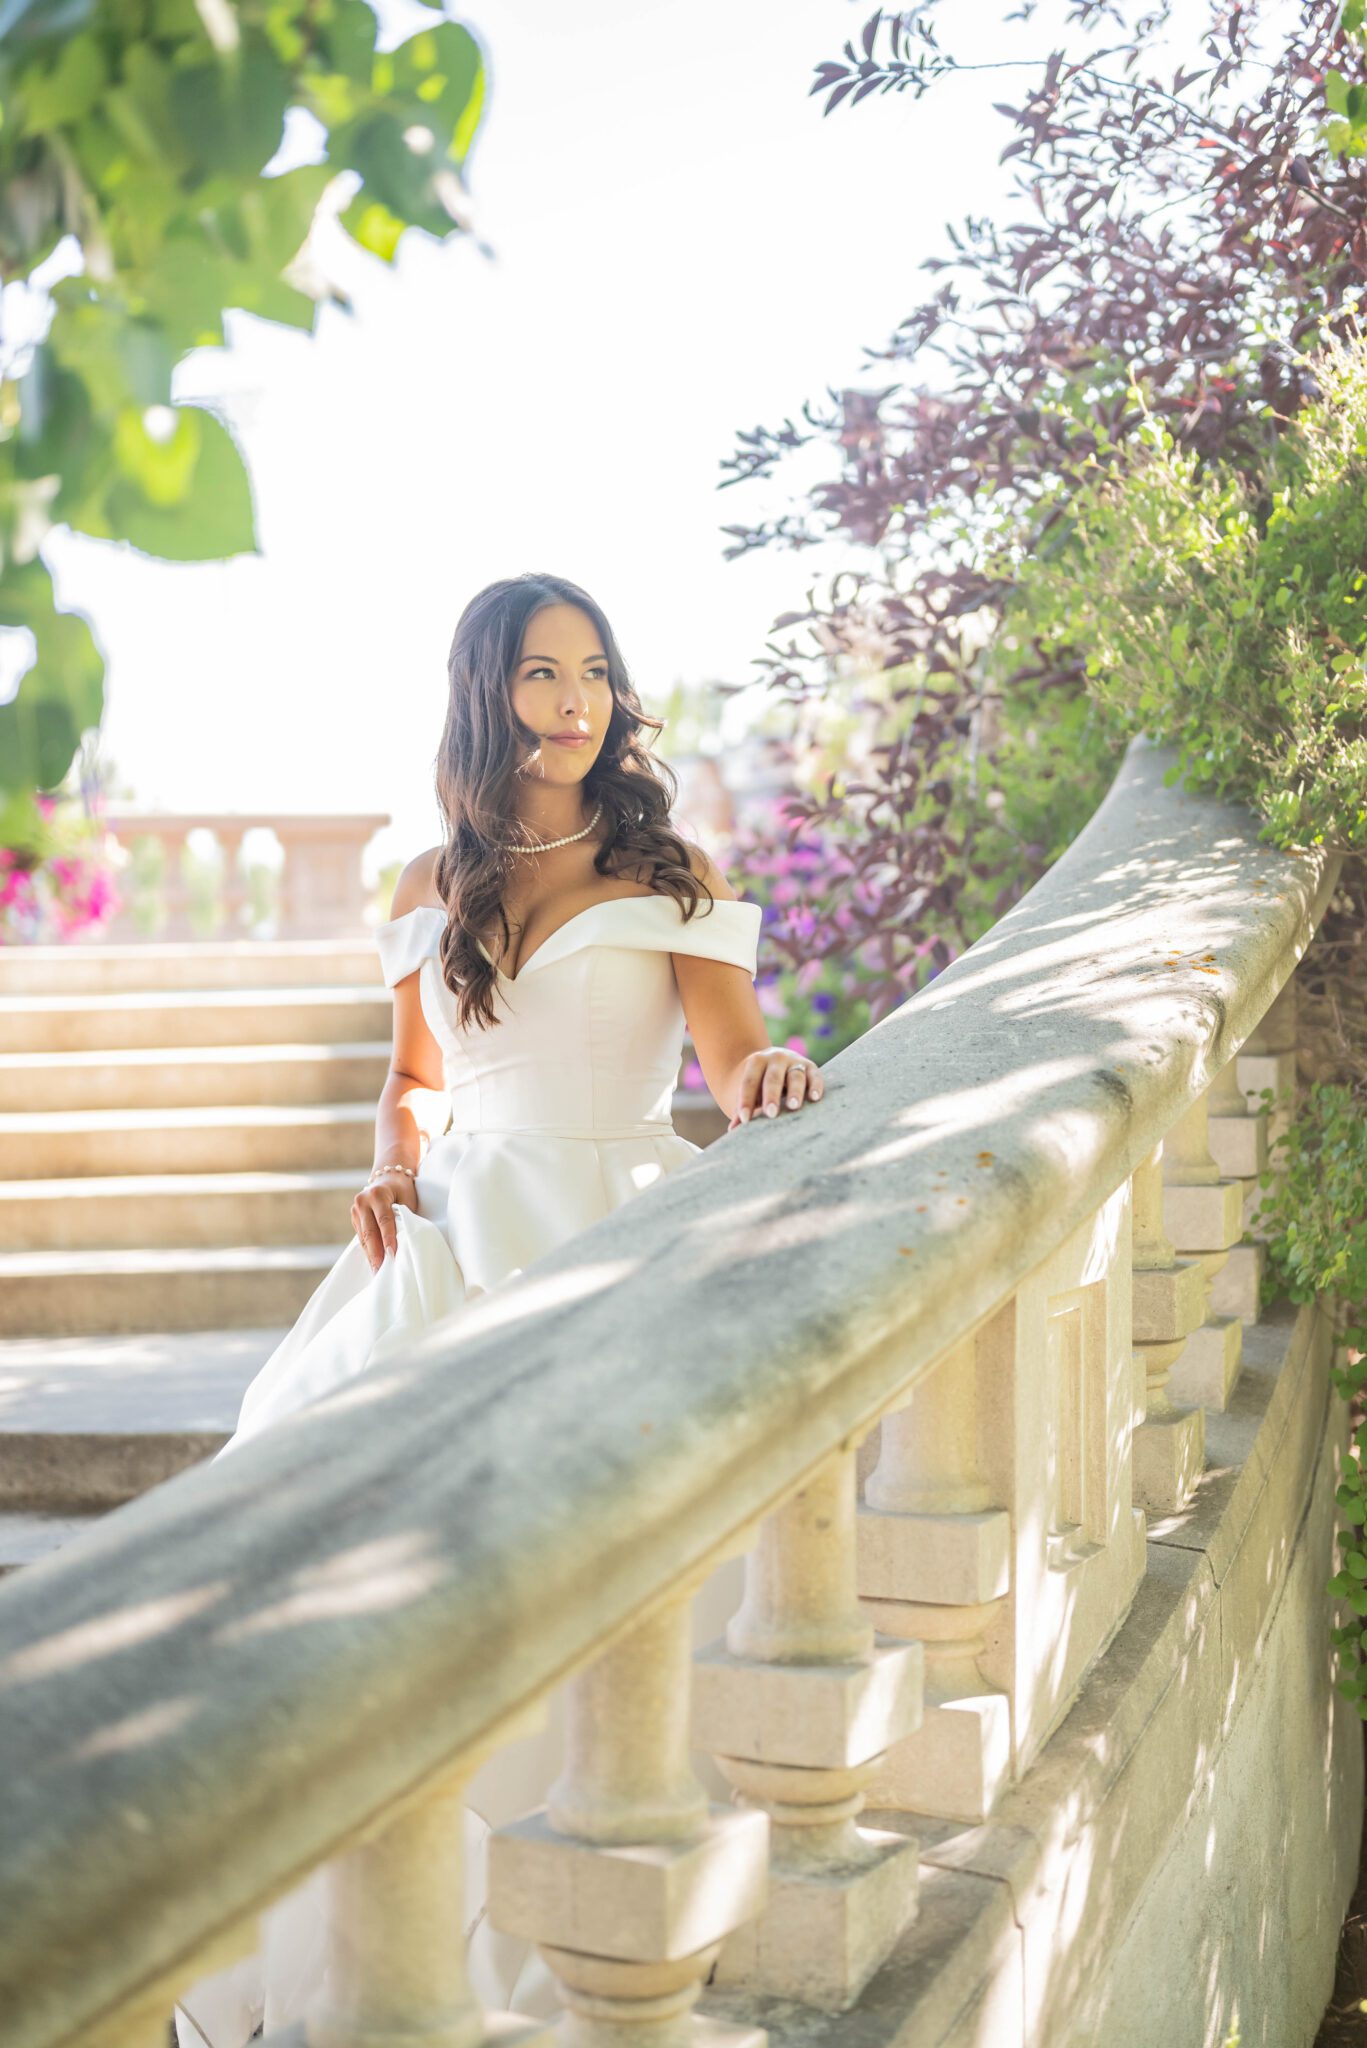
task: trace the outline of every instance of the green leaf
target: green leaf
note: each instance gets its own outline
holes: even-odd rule
[[[371,79],[378,22],[374,10],[363,0],[331,0],[331,4],[321,7],[318,40],[320,51],[336,71],[357,84],[368,85]]]
[[[121,422],[120,464],[125,476],[108,493],[110,533],[153,555],[172,560],[197,561],[258,552],[250,487],[238,450],[226,429],[213,415],[199,407],[176,407],[176,428],[169,442],[158,447],[144,428],[141,438]]]
[[[26,74],[18,103],[22,116],[17,132],[34,135],[50,128],[61,128],[79,123],[98,100],[110,74],[103,50],[95,35],[82,32],[60,45],[54,64],[43,74],[34,69]]]
[[[168,106],[186,159],[204,175],[217,172],[240,178],[258,174],[279,148],[290,97],[289,77],[261,33],[248,31],[237,51],[173,73]]]
[[[36,642],[36,659],[20,681],[16,694],[0,707],[0,794],[55,788],[66,775],[85,731],[98,725],[102,713],[104,664],[86,619],[76,612],[57,612],[50,575],[40,557],[19,566],[8,560],[0,579],[0,627],[27,628]]]
[[[392,95],[414,102],[414,113],[427,119],[448,156],[463,157],[465,150],[450,147],[482,83],[482,60],[479,48],[470,32],[457,22],[448,21],[420,31],[389,54],[392,70]]]

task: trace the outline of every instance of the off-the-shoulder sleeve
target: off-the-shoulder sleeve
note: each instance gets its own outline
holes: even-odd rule
[[[671,952],[712,958],[745,967],[753,980],[757,972],[758,944],[762,921],[762,910],[759,904],[740,899],[716,898],[709,907],[704,901],[686,922],[679,912],[677,925],[669,932],[668,947]]]
[[[417,969],[425,957],[436,956],[447,921],[446,912],[428,905],[420,907],[376,927],[375,936],[385,983],[391,987]]]

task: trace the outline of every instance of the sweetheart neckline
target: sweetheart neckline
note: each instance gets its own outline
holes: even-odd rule
[[[498,977],[510,987],[516,986],[557,937],[580,919],[594,912],[627,903],[667,903],[678,913],[679,906],[676,899],[664,892],[652,891],[636,895],[601,899],[574,913],[546,937],[527,960],[521,962],[516,975],[509,976],[494,961],[481,940],[475,941]],[[406,917],[425,912],[446,920],[447,912],[444,906],[418,905],[413,910],[387,922],[398,925]],[[733,904],[738,908],[745,899],[718,898],[713,900],[712,909],[721,904]]]

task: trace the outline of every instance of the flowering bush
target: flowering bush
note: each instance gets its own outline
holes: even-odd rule
[[[796,824],[792,798],[779,798],[767,817],[731,832],[719,859],[746,897],[761,906],[761,947],[756,989],[760,1007],[770,1021],[771,1039],[821,1063],[858,1038],[874,1020],[870,986],[879,976],[860,954],[866,916],[871,922],[878,887],[871,878],[858,875],[838,833]]]
[[[104,923],[122,907],[122,899],[114,880],[114,872],[128,857],[105,832],[100,819],[102,801],[83,792],[81,800],[63,802],[55,795],[38,795],[33,799],[39,824],[22,846],[0,846],[0,944],[60,943],[87,933]]]

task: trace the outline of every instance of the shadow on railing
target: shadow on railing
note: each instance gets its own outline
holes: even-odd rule
[[[1229,1063],[1261,1025],[1260,1057],[1285,1060],[1285,1005],[1272,1011],[1329,895],[1331,863],[1268,851],[1247,814],[1164,787],[1165,756],[1136,744],[1092,824],[1026,899],[936,980],[826,1066],[825,1103],[794,1121],[757,1122],[466,1309],[455,1326],[216,1463],[182,1474],[0,1587],[0,1761],[9,1807],[0,1859],[0,1998],[7,2048],[163,2043],[172,1997],[204,1970],[253,1947],[260,1910],[327,1862],[335,1972],[310,2044],[494,2039],[461,1973],[461,1801],[471,1776],[564,1686],[566,1763],[543,1808],[489,1838],[489,1921],[539,1945],[586,2044],[628,2039],[648,2018],[673,2048],[705,1981],[834,2014],[855,2003],[916,1909],[916,1838],[860,1829],[863,1806],[974,1820],[1027,1773],[1127,1613],[1145,1570],[1145,1513],[1181,1506],[1202,1464],[1202,1409],[1173,1399],[1174,1373],[1192,1352],[1197,1383],[1227,1391],[1238,1349],[1209,1289],[1241,1235],[1249,1187],[1214,1157],[1257,1121]],[[745,1595],[721,1637],[692,1656],[689,1603],[722,1562],[745,1553]],[[710,1803],[689,1768],[690,1743],[712,1755],[744,1804]]]

